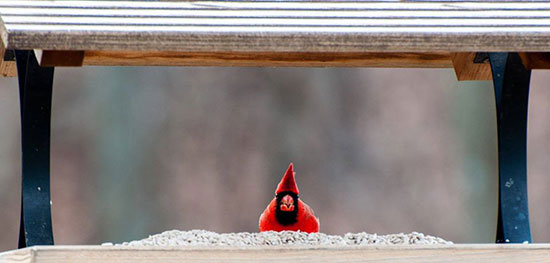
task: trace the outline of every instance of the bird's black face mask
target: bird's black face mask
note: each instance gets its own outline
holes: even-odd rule
[[[282,225],[286,226],[287,225],[291,225],[297,222],[298,208],[299,210],[298,203],[298,195],[292,192],[286,191],[280,193],[276,195],[276,204],[275,217],[278,222]]]

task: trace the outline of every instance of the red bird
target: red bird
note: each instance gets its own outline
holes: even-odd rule
[[[281,231],[285,230],[294,231],[300,231],[310,233],[319,231],[319,220],[315,216],[313,210],[305,203],[300,200],[298,196],[299,192],[295,179],[295,173],[293,169],[293,163],[291,163],[277,188],[275,197],[260,216],[259,225],[259,231]]]

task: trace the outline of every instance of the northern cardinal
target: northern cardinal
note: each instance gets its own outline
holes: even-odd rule
[[[281,231],[285,230],[296,231],[300,231],[310,233],[319,231],[319,220],[315,216],[313,210],[305,203],[300,200],[298,196],[299,192],[295,179],[295,173],[293,167],[293,163],[291,163],[277,188],[275,197],[269,204],[260,217],[259,224],[259,231]]]

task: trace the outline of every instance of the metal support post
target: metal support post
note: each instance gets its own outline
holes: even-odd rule
[[[528,207],[527,174],[527,121],[529,86],[531,71],[525,68],[518,53],[489,53],[494,86],[496,105],[498,133],[498,159],[499,181],[499,201],[496,243],[516,243],[531,242]]]
[[[52,91],[54,67],[39,67],[33,51],[15,50],[16,56],[20,94],[22,153],[22,185],[21,216],[19,242],[19,248],[37,245],[53,245],[53,237],[51,215],[50,182],[50,124]]]

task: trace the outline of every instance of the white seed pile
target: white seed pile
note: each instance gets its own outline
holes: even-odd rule
[[[204,230],[195,230],[187,231],[171,230],[159,234],[153,235],[141,240],[126,242],[116,245],[129,246],[255,246],[278,245],[334,245],[338,246],[355,245],[366,245],[375,244],[380,245],[415,244],[453,244],[441,238],[431,236],[416,232],[385,235],[369,234],[364,232],[358,233],[348,233],[343,236],[335,235],[329,235],[321,233],[311,233],[288,231],[277,232],[273,231],[254,233],[243,232],[237,233],[223,233],[221,234]],[[105,243],[102,245],[112,245],[112,243]]]

